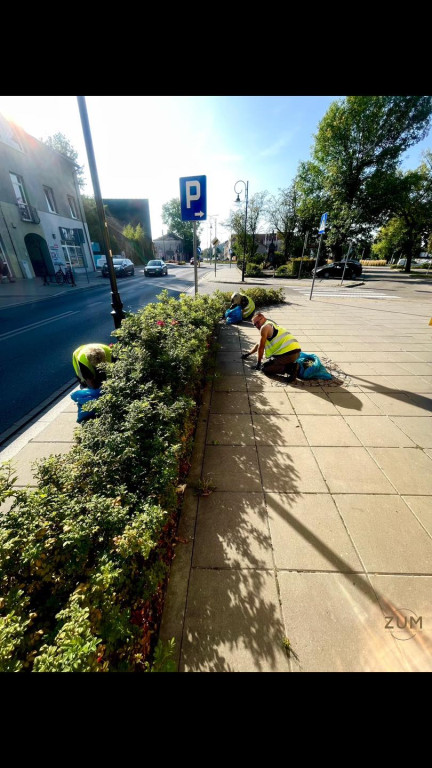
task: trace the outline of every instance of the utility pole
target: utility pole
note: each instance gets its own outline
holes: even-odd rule
[[[114,323],[116,329],[120,328],[122,320],[125,316],[122,303],[117,288],[117,283],[113,263],[107,226],[97,171],[95,158],[88,117],[86,104],[84,96],[77,96],[77,97],[87,154],[95,198],[99,221],[102,233],[111,288],[111,296],[112,300],[111,305],[113,309],[111,313]]]

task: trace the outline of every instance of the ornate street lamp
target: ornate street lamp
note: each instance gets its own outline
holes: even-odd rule
[[[235,203],[239,203],[241,202],[239,194],[236,188],[239,183],[242,183],[245,187],[245,201],[246,205],[245,210],[245,219],[244,242],[244,253],[242,267],[242,282],[244,282],[245,271],[246,257],[247,230],[247,219],[248,197],[248,182],[244,182],[243,180],[238,180],[234,186],[234,190],[237,196]]]

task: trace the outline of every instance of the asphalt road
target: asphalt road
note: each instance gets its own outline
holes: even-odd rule
[[[71,361],[73,350],[82,343],[95,341],[109,344],[116,341],[111,335],[113,328],[110,281],[102,278],[99,286],[75,293],[71,291],[55,298],[1,310],[0,341],[2,352],[0,359],[0,374],[2,398],[2,406],[0,410],[0,436],[49,398],[72,382],[74,375]],[[167,277],[146,278],[141,274],[117,280],[117,285],[124,311],[134,312],[154,301],[163,288],[167,288],[169,295],[176,297],[194,286],[194,269],[186,270],[182,268],[170,268]],[[206,273],[199,269],[199,278]]]

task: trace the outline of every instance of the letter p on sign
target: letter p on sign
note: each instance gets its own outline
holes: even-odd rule
[[[195,200],[199,200],[201,196],[201,186],[199,181],[196,180],[192,181],[186,181],[186,200],[187,208],[191,208],[191,201]]]

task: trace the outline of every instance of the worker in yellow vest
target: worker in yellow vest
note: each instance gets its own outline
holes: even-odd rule
[[[255,368],[266,374],[288,374],[288,382],[295,382],[298,371],[298,366],[296,362],[301,352],[300,344],[296,338],[286,329],[265,317],[263,313],[257,312],[252,318],[252,323],[260,333],[260,342],[256,344],[250,352],[242,354],[242,358],[245,359],[258,351],[258,361]],[[267,360],[262,364],[264,353]]]
[[[88,387],[94,389],[99,388],[102,382],[106,377],[104,371],[98,371],[97,367],[100,363],[113,362],[112,345],[109,346],[101,343],[89,343],[79,347],[73,352],[72,361],[75,372],[80,382],[81,388]]]
[[[231,302],[230,309],[237,305],[240,305],[242,309],[242,315],[243,319],[250,319],[255,311],[255,304],[252,299],[245,294],[240,292],[234,292],[231,296]]]

